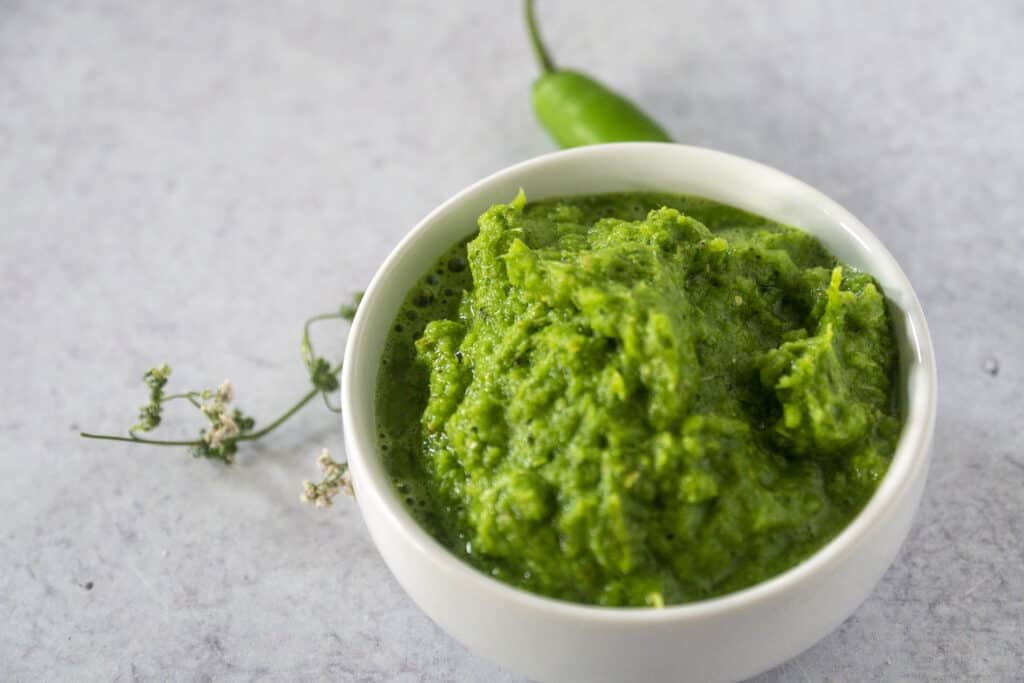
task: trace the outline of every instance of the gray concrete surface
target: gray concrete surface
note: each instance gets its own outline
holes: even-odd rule
[[[305,389],[297,338],[305,315],[330,308],[361,286],[404,232],[433,206],[477,177],[553,148],[533,120],[526,95],[534,72],[516,3],[480,2],[85,2],[9,0],[0,4],[0,636],[0,679],[11,681],[193,680],[518,681],[465,649],[433,625],[399,589],[372,546],[354,505],[341,504],[325,514],[298,504],[299,482],[317,473],[313,458],[322,445],[342,452],[338,421],[318,405],[243,455],[231,470],[180,452],[80,440],[78,429],[123,430],[144,398],[139,373],[160,360],[173,364],[177,388],[234,380],[240,406],[269,417]],[[941,398],[933,471],[915,526],[898,560],[869,600],[832,635],[759,681],[1022,680],[1024,604],[1024,366],[1024,41],[1024,6],[1014,0],[911,2],[651,0],[599,3],[541,2],[546,31],[560,61],[586,68],[642,102],[680,140],[749,156],[802,177],[854,211],[888,244],[914,282],[929,317],[939,361]],[[167,434],[189,434],[188,415],[173,413]],[[341,332],[324,329],[321,346],[340,353]]]

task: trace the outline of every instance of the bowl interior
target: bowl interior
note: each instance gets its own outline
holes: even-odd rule
[[[882,286],[889,305],[899,347],[899,395],[906,422],[889,472],[870,502],[847,529],[802,565],[829,551],[838,553],[845,537],[856,535],[891,497],[896,495],[923,461],[935,411],[935,374],[930,341],[921,308],[905,275],[879,240],[846,210],[806,184],[776,170],[745,159],[706,149],[659,143],[628,143],[581,148],[548,155],[511,167],[469,187],[433,211],[396,247],[369,285],[348,339],[342,385],[345,427],[360,494],[368,487],[410,533],[410,538],[439,561],[449,561],[491,583],[498,583],[460,562],[420,529],[393,489],[378,452],[374,410],[377,373],[386,336],[406,294],[450,245],[476,231],[476,218],[493,204],[509,202],[522,187],[529,201],[554,196],[642,191],[697,195],[725,203],[813,233],[839,259],[874,276]],[[784,574],[738,593],[748,593],[795,571],[795,567]],[[703,602],[727,601],[736,593]],[[693,603],[661,611],[685,610]],[[529,596],[537,600],[556,602],[551,599]]]

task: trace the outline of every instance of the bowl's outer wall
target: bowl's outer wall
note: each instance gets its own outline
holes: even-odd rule
[[[639,623],[597,621],[546,614],[520,602],[484,598],[454,574],[435,566],[425,571],[420,553],[400,538],[378,504],[363,506],[365,521],[380,552],[398,580],[416,603],[446,631],[481,655],[539,681],[594,683],[628,681],[690,681],[707,683],[742,680],[773,667],[802,652],[838,626],[867,597],[895,557],[909,529],[926,481],[922,475],[881,520],[873,535],[862,537],[850,556],[831,573],[816,573],[794,590],[777,593],[747,608],[691,620]]]
[[[935,398],[934,358],[920,306],[902,271],[877,239],[844,209],[811,188],[782,173],[747,160],[699,148],[643,143],[584,148],[532,160],[485,179],[439,207],[402,241],[372,281],[350,334],[343,379],[346,442],[360,507],[375,543],[397,579],[422,609],[451,634],[485,656],[539,680],[561,681],[684,680],[736,680],[775,666],[813,644],[843,621],[869,594],[895,556],[910,527],[926,477]],[[521,187],[529,198],[608,192],[653,191],[699,195],[737,206],[810,231],[840,259],[877,277],[888,297],[901,353],[900,381],[907,422],[892,468],[865,512],[841,536],[807,563],[800,581],[785,581],[786,574],[735,596],[647,616],[572,606],[533,597],[493,581],[455,559],[415,525],[392,489],[376,448],[373,403],[381,349],[405,294],[449,245],[475,231],[476,217],[492,204],[508,202]]]

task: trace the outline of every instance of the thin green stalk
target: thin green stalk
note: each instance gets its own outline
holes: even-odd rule
[[[310,327],[312,323],[321,321],[337,319],[342,319],[345,317],[340,313],[327,313],[308,318],[304,324],[301,345],[301,350],[303,361],[309,368],[314,360],[314,354],[310,337]]]
[[[327,392],[321,392],[325,406],[329,410],[340,415],[342,411],[340,407],[334,405],[330,402]]]
[[[186,399],[194,406],[198,408],[201,404],[196,398],[202,395],[198,392],[186,392],[183,393],[167,395],[161,398],[159,402],[164,403],[178,399]]]
[[[126,437],[111,435],[104,435],[84,432],[80,432],[80,436],[86,438],[102,440],[120,441],[124,442],[166,446],[196,446],[200,444],[202,440],[156,440],[132,436]]]
[[[237,441],[246,441],[259,438],[267,434],[275,429],[297,412],[319,393],[319,389],[314,388],[309,392],[297,403],[266,427],[260,430],[239,436],[234,439]]]
[[[345,317],[340,313],[325,313],[327,314],[322,314],[309,318],[304,325],[304,333],[308,338],[310,325],[315,322],[336,319],[342,319]]]
[[[544,43],[540,35],[538,26],[535,17],[534,0],[526,0],[525,5],[526,21],[528,28],[529,36],[534,53],[542,69],[545,74],[553,72],[556,68]]]

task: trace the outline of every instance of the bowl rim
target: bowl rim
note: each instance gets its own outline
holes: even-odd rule
[[[404,236],[379,267],[366,290],[351,327],[346,345],[342,375],[341,403],[348,458],[358,469],[357,490],[361,504],[371,497],[406,544],[415,548],[422,559],[443,572],[456,575],[461,585],[490,593],[494,599],[546,613],[550,617],[637,626],[696,619],[731,613],[768,600],[791,589],[812,576],[842,562],[916,480],[922,468],[927,466],[937,407],[937,376],[934,352],[924,313],[910,282],[891,253],[863,223],[835,201],[808,184],[773,167],[739,156],[703,147],[670,143],[627,142],[588,146],[553,152],[516,163],[474,182],[433,209]],[[377,361],[370,370],[359,364],[364,354],[375,352],[366,342],[366,320],[382,285],[394,272],[396,263],[452,208],[514,175],[571,158],[635,152],[639,154],[667,147],[730,164],[792,184],[801,190],[801,201],[820,206],[866,248],[872,265],[884,266],[903,292],[903,306],[886,299],[906,316],[908,327],[908,351],[917,358],[907,375],[907,399],[905,421],[887,473],[861,511],[835,537],[805,559],[781,573],[743,589],[715,597],[657,608],[597,606],[544,596],[499,581],[458,558],[419,525],[400,500],[382,463],[373,428],[369,436],[357,427],[374,408],[360,403],[359,381],[378,372]]]

